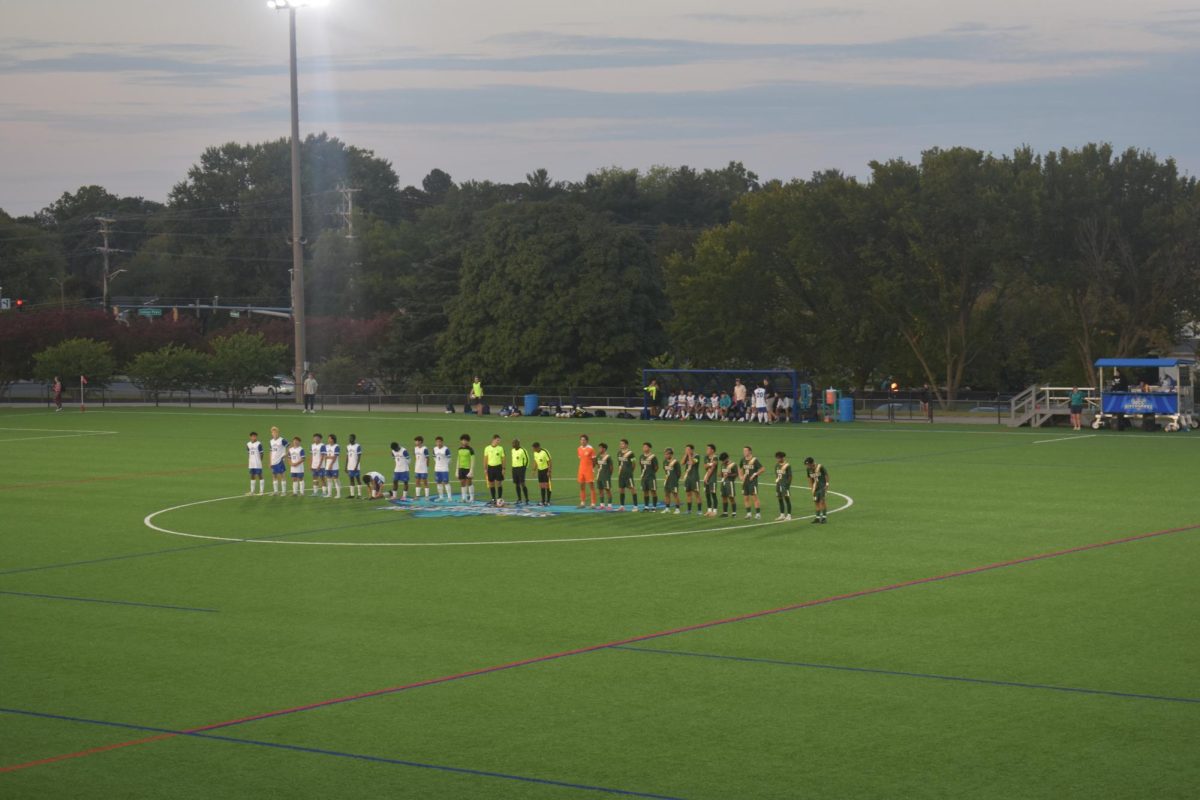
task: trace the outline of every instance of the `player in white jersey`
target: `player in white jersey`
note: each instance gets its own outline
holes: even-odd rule
[[[279,428],[272,426],[271,431],[271,437],[269,441],[270,455],[270,462],[273,490],[271,495],[287,495],[287,440],[281,436]]]
[[[326,441],[324,459],[324,474],[325,478],[324,491],[324,496],[328,498],[332,496],[337,499],[341,499],[339,474],[340,464],[340,448],[335,434],[329,434]]]
[[[249,435],[249,441],[247,442],[248,462],[250,478],[250,489],[247,493],[248,496],[254,494],[255,478],[258,482],[258,492],[260,496],[264,494],[265,480],[263,476],[263,466],[262,462],[263,452],[263,445],[258,439],[258,434],[252,431]]]
[[[768,418],[767,399],[767,389],[765,383],[755,388],[753,396],[755,411],[754,416],[759,423],[765,424],[769,422]]]
[[[386,480],[385,476],[378,472],[372,471],[366,473],[363,477],[363,486],[367,491],[367,497],[370,499],[382,499],[384,496],[384,488],[386,484]]]
[[[451,489],[449,484],[450,478],[451,450],[445,445],[443,437],[437,436],[435,440],[435,447],[433,448],[435,481],[438,493],[438,501],[444,496],[449,501],[452,497]]]
[[[416,436],[414,442],[413,457],[414,499],[420,500],[423,488],[425,498],[429,500],[429,485],[428,487],[430,449],[426,447],[422,436]]]
[[[392,442],[390,447],[395,463],[394,467],[392,497],[400,499],[407,500],[408,496],[410,457],[409,451],[397,442]],[[403,494],[400,494],[400,483],[403,483]]]
[[[291,445],[287,450],[290,469],[293,496],[302,497],[304,493],[304,466],[305,452],[300,437],[293,437]]]
[[[360,467],[362,454],[362,445],[357,442],[356,435],[352,433],[349,437],[347,448],[347,473],[350,483],[348,496],[352,498],[360,495],[362,484]]]
[[[313,473],[312,492],[312,496],[317,496],[325,483],[324,476],[324,460],[325,448],[321,434],[315,432],[310,449],[311,456],[310,461],[310,467]]]

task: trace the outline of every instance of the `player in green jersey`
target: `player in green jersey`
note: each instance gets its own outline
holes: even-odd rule
[[[703,482],[705,490],[705,516],[717,516],[719,468],[715,444],[706,444],[706,452],[704,458],[704,465]]]
[[[601,442],[596,457],[596,485],[600,508],[612,510],[613,502],[611,485],[612,483],[613,461],[612,455],[608,452],[608,447],[606,443]]]
[[[657,481],[658,457],[653,453],[651,443],[644,441],[642,455],[640,460],[641,468],[641,484],[643,499],[643,510],[648,511],[656,509],[658,505]]]
[[[688,515],[692,514],[693,501],[698,514],[700,510],[699,478],[700,476],[699,459],[693,444],[687,444],[681,461],[683,468],[683,483],[686,496],[687,510]]]
[[[751,507],[753,504],[753,514],[756,519],[761,519],[761,506],[758,494],[758,478],[765,470],[765,466],[753,453],[752,448],[746,445],[743,449],[743,457],[739,462],[739,475],[742,481],[742,490],[747,520],[752,516]]]
[[[473,473],[473,459],[475,452],[470,444],[470,437],[467,433],[460,436],[460,443],[457,453],[457,475],[460,481],[461,493],[461,501],[466,502],[474,501]]]
[[[779,507],[779,515],[778,520],[792,520],[791,509],[790,487],[792,480],[792,469],[783,451],[779,451],[775,453],[776,459],[776,488]]]
[[[731,460],[728,452],[722,452],[719,457],[721,481],[722,517],[735,517],[737,512],[735,489],[735,482],[738,470],[736,463]]]
[[[806,473],[811,490],[815,506],[815,515],[811,523],[823,524],[827,522],[827,509],[826,496],[829,480],[828,472],[822,464],[816,463],[814,458],[810,457],[805,458]]]
[[[633,510],[637,510],[638,501],[637,490],[634,480],[634,467],[637,457],[629,446],[628,440],[621,438],[617,454],[619,498],[620,504],[618,510],[625,511],[625,493],[628,488],[632,496]]]
[[[664,496],[665,506],[662,513],[672,513],[672,500],[674,504],[674,514],[680,514],[680,502],[679,487],[682,470],[680,461],[676,459],[672,448],[665,448],[664,453],[664,462],[663,466],[665,479],[664,490]]]

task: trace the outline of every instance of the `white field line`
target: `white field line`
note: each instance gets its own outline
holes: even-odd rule
[[[111,431],[95,431],[93,432],[84,432],[68,434],[60,434],[41,436],[23,437],[0,439],[0,443],[67,438],[92,437],[106,435],[117,435],[117,432]]]
[[[104,434],[113,434],[117,433],[116,431],[85,429],[53,429],[22,427],[0,427],[0,431],[51,433],[81,433]]]
[[[236,495],[182,504],[157,511],[146,516],[143,521],[146,526],[159,532],[191,538],[254,544],[265,544],[358,547],[435,547],[552,544],[557,543],[575,543],[669,537],[737,530],[744,530],[769,525],[777,525],[788,521],[774,520],[713,528],[653,533],[610,536],[530,540],[505,540],[474,542],[323,542],[296,540],[243,538],[214,536],[175,531],[158,526],[151,520],[160,515],[184,508],[241,498],[245,495]],[[828,493],[842,498],[848,502],[842,506],[827,513],[832,514],[847,510],[855,504],[850,496],[830,490]],[[813,515],[795,517],[791,522],[811,519]]]
[[[1064,437],[1046,440],[1041,440],[1033,442],[1033,444],[1037,444],[1067,441],[1073,441],[1091,438],[1095,438],[1099,434],[1087,434],[1089,435]]]

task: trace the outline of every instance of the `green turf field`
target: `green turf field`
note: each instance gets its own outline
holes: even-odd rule
[[[464,416],[126,409],[86,413],[0,410],[0,687],[0,798],[567,798],[609,795],[680,798],[1191,798],[1200,782],[1200,518],[1192,488],[1200,436],[869,424],[774,427],[605,420],[479,420]],[[556,458],[555,502],[573,502],[574,449],[581,432],[614,446],[621,436],[661,448],[713,442],[734,454],[749,443],[767,463],[783,448],[797,470],[796,515],[810,513],[800,462],[811,453],[831,470],[831,514],[829,524],[778,523],[772,480],[763,480],[763,522],[654,514],[572,513],[546,518],[494,517],[416,518],[381,501],[247,497],[244,443],[252,427],[266,439],[272,423],[308,442],[313,432],[356,433],[366,448],[365,467],[391,475],[390,441],[470,432],[479,452],[491,432],[543,443]]]

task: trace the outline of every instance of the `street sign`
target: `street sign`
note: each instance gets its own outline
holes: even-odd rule
[[[228,315],[232,318],[240,318],[241,312],[235,310],[231,310]]]
[[[138,310],[138,315],[145,317],[161,317],[163,312],[161,308],[157,308],[143,307]]]
[[[0,310],[11,310],[11,298],[4,297],[0,297]]]

